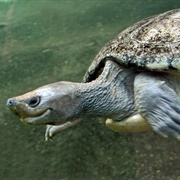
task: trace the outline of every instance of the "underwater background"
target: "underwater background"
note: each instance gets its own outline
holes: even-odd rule
[[[53,0],[0,0],[0,150],[0,180],[7,180],[112,180],[180,180],[180,145],[178,141],[174,139],[165,139],[153,133],[125,134],[116,133],[105,127],[104,120],[100,119],[85,121],[74,127],[55,136],[52,141],[48,142],[44,141],[45,126],[24,126],[19,120],[6,106],[6,102],[8,98],[25,93],[43,85],[54,82],[64,80],[68,81],[81,82],[83,75],[98,51],[110,40],[116,36],[121,31],[136,22],[146,17],[180,7],[180,1],[176,0],[111,0],[98,0],[94,1],[78,0],[71,1]]]

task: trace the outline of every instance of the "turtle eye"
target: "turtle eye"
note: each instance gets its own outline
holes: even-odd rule
[[[36,107],[40,102],[40,97],[38,96],[34,97],[32,97],[29,101],[29,106],[32,107]]]

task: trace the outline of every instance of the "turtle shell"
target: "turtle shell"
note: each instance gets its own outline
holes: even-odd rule
[[[123,31],[114,39],[104,46],[94,59],[91,65],[85,75],[83,81],[88,82],[94,80],[98,75],[101,71],[107,59],[115,61],[123,66],[136,68],[138,70],[163,71],[171,72],[172,71],[179,73],[180,67],[180,9],[176,9],[151,17],[142,20],[130,27]]]

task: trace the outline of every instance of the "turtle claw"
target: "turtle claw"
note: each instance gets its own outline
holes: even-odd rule
[[[45,135],[45,140],[46,142],[50,140],[52,140],[52,136],[53,136],[52,130],[53,126],[51,125],[47,125]]]

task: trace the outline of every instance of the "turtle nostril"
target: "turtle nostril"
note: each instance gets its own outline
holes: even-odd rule
[[[7,104],[8,107],[12,107],[16,105],[16,102],[14,100],[10,99],[8,99]]]

